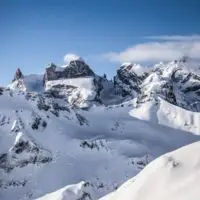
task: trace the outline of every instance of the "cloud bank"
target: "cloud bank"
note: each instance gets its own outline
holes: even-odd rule
[[[106,59],[112,62],[117,62],[121,63],[126,62],[151,62],[168,61],[176,59],[178,59],[183,56],[188,56],[195,59],[200,59],[200,36],[196,35],[192,35],[194,36],[156,36],[146,37],[144,38],[148,38],[152,40],[157,40],[160,42],[156,42],[154,41],[135,45],[120,52],[109,52],[102,55],[104,59]]]

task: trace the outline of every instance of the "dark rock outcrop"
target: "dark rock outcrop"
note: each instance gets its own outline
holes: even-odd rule
[[[45,75],[44,76],[44,80],[46,81],[62,79],[69,78],[87,77],[88,76],[95,76],[94,72],[93,72],[87,64],[82,60],[73,60],[75,61],[71,61],[68,66],[61,68],[62,67],[57,67],[55,64],[51,63],[46,69]]]
[[[31,139],[27,137],[25,137],[22,133],[18,133],[18,135],[16,141],[10,150],[6,153],[1,154],[0,157],[0,169],[2,169],[7,173],[11,171],[15,168],[17,167],[21,168],[26,166],[30,164],[37,164],[47,163],[51,161],[52,160],[52,156],[50,152],[49,151],[44,149],[37,144]]]
[[[18,68],[15,73],[15,75],[13,81],[13,82],[17,80],[22,79],[24,77],[20,69],[21,68]]]
[[[123,65],[117,70],[117,74],[114,78],[114,83],[116,90],[117,93],[121,93],[123,97],[131,94],[134,96],[141,91],[139,86],[141,82],[141,80],[139,76],[131,70],[133,66],[132,64],[129,65]]]

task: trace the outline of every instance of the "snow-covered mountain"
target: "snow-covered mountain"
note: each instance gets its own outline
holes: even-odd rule
[[[200,82],[197,65],[185,60],[176,61],[164,64],[159,64],[151,68],[147,68],[140,65],[126,63],[119,68],[113,81],[108,80],[94,73],[82,58],[76,58],[64,66],[59,67],[52,63],[45,70],[44,75],[24,75],[18,69],[12,84],[5,88],[0,88],[0,199],[8,200],[43,199],[59,199],[60,194],[71,200],[75,199],[84,200],[90,199],[95,200],[115,190],[125,181],[139,173],[149,162],[163,154],[199,140],[200,136],[199,90]],[[39,197],[57,190],[59,191],[41,198]]]
[[[200,111],[200,70],[198,69],[199,65],[197,62],[195,66],[193,61],[189,60],[181,60],[179,61],[175,61],[163,64],[163,63],[158,64],[154,66],[154,69],[144,81],[141,85],[141,93],[138,98],[138,102],[150,101],[153,99],[157,99],[157,97],[161,97],[170,103],[184,108],[190,110],[198,112]]]
[[[141,65],[129,63],[124,63],[117,71],[117,73],[115,77],[114,78],[114,83],[116,87],[117,92],[119,93],[123,96],[128,96],[137,97],[140,92],[140,86],[142,82],[148,74],[148,72],[151,70],[146,67],[142,67]]]

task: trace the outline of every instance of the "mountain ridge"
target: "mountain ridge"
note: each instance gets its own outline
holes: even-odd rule
[[[0,198],[7,200],[30,200],[39,198],[44,195],[67,186],[66,198],[70,194],[72,199],[82,198],[95,200],[115,190],[125,181],[139,173],[148,163],[163,154],[199,140],[200,136],[199,91],[200,81],[198,73],[193,70],[188,69],[189,64],[182,61],[171,62],[157,65],[153,68],[144,70],[144,76],[141,72],[141,65],[130,64],[122,65],[113,81],[107,80],[106,76],[101,77],[94,73],[87,72],[89,66],[81,61],[72,66],[78,69],[69,75],[51,80],[47,80],[44,75],[34,76],[23,75],[14,80],[12,84],[0,89],[0,158],[1,162],[0,169]],[[140,72],[133,72],[135,66]],[[77,189],[75,184],[80,182]]]

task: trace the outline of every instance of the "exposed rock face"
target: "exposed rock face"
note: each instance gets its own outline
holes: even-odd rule
[[[52,156],[50,152],[44,149],[43,149],[32,140],[23,134],[24,133],[19,132],[16,138],[16,140],[14,144],[10,150],[6,153],[0,155],[0,168],[4,170],[5,172],[9,172],[15,168],[16,167],[20,167],[20,168],[30,164],[40,164],[49,162],[52,160]]]
[[[3,87],[0,87],[0,95],[3,95],[4,89]]]
[[[176,82],[176,86],[175,90],[177,87],[179,91],[174,93],[177,99],[177,104],[182,107],[195,111],[200,111],[200,76],[188,71],[188,72],[183,69],[179,69],[181,70],[176,70],[171,77],[171,79],[174,85],[175,85]]]
[[[85,77],[86,76],[95,76],[94,72],[93,72],[90,68],[84,61],[80,60],[75,60],[77,61],[71,61],[69,65],[66,69],[67,70],[65,70],[68,77],[67,78]]]
[[[124,96],[132,94],[134,96],[135,96],[140,92],[140,88],[139,86],[141,82],[141,78],[135,73],[134,74],[133,67],[134,67],[131,63],[129,64],[123,65],[117,70],[117,74],[114,78],[114,86],[115,84],[117,91],[115,92],[123,94],[121,95]]]
[[[45,81],[54,80],[58,79],[62,77],[62,71],[56,71],[57,67],[54,63],[50,63],[50,64],[46,69],[45,76],[44,74],[44,79]]]
[[[93,72],[87,64],[82,60],[73,60],[75,61],[71,61],[68,66],[64,67],[57,67],[55,64],[51,63],[49,67],[46,68],[46,71],[44,76],[44,80],[47,81],[62,79],[69,78],[87,77],[88,76],[95,76],[94,72]]]
[[[185,57],[183,60],[171,62],[166,64],[160,64],[155,66],[155,68],[143,82],[140,86],[141,92],[137,99],[138,99],[138,103],[142,103],[146,101],[150,101],[154,99],[154,100],[160,97],[171,103],[192,111],[200,111],[200,75],[191,71],[188,67],[186,67],[187,61]]]

